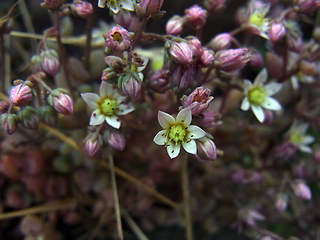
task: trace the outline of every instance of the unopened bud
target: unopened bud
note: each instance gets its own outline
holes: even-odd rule
[[[220,34],[219,34],[212,39],[209,44],[208,47],[214,50],[215,51],[226,49],[228,49],[230,47],[232,38],[231,34],[227,33],[222,33]]]
[[[49,96],[48,97],[48,101],[55,109],[57,111],[63,114],[68,115],[73,114],[73,102],[72,98],[68,95],[66,94],[67,92],[66,90],[61,88],[56,88],[58,89],[53,90]]]
[[[211,102],[213,98],[214,97],[210,96],[211,91],[208,89],[204,89],[202,85],[201,87],[196,88],[189,96],[185,96],[181,99],[182,105],[184,108],[188,108],[191,110],[192,114],[193,115],[197,115],[201,114],[207,109],[210,102]]]
[[[251,54],[250,61],[249,60],[249,65],[255,67],[259,68],[264,66],[264,60],[262,55],[257,51],[252,49],[251,51],[250,49]]]
[[[5,113],[7,112],[10,106],[10,103],[7,101],[0,101],[0,114]]]
[[[203,53],[203,48],[201,43],[199,39],[195,37],[187,37],[187,40],[188,44],[190,47],[191,48],[193,57],[201,57]]]
[[[197,146],[198,146],[197,151],[197,157],[201,160],[205,160],[212,161],[216,159],[217,157],[216,145],[215,144],[212,140],[206,137],[202,137],[204,138],[199,139]]]
[[[106,46],[105,52],[110,53],[117,52],[121,52],[129,50],[131,47],[131,42],[133,35],[133,34],[129,32],[124,28],[118,25],[114,27],[105,35],[104,35]]]
[[[32,91],[30,87],[24,83],[21,83],[11,88],[9,96],[10,102],[17,106],[22,106],[26,105],[27,102],[32,99]]]
[[[270,24],[268,35],[270,39],[272,42],[276,42],[280,40],[284,37],[286,33],[286,29],[283,23],[279,22],[272,22],[274,23]]]
[[[41,4],[42,7],[52,9],[50,10],[55,10],[59,8],[65,1],[66,0],[44,0]]]
[[[107,140],[110,146],[113,148],[121,151],[124,150],[124,149],[126,145],[126,141],[124,135],[122,133],[113,131],[113,132],[110,133]]]
[[[297,10],[300,12],[307,13],[311,13],[318,9],[320,6],[320,1],[318,0],[296,0],[295,2]]]
[[[250,60],[251,55],[250,54],[248,49],[244,48],[241,48],[237,49],[223,50],[216,53],[215,58],[215,63],[216,67],[224,71],[232,71],[241,70]]]
[[[214,62],[214,56],[213,51],[206,49],[204,49],[203,54],[201,56],[201,61],[204,66],[207,67],[211,66]]]
[[[284,212],[286,209],[288,205],[288,196],[284,194],[279,194],[276,199],[275,206],[276,210],[280,213]]]
[[[294,183],[293,186],[294,193],[298,198],[306,200],[310,200],[312,197],[311,191],[309,187],[303,182],[302,181],[298,181]]]
[[[207,17],[207,11],[199,6],[197,5],[195,5],[190,8],[186,10],[185,9],[186,20],[190,25],[196,29],[200,29],[201,28],[205,25]]]
[[[52,106],[46,105],[45,106],[41,106],[39,109],[39,113],[40,117],[44,123],[48,124],[50,126],[55,126],[57,122],[58,118],[57,112],[55,110]]]
[[[136,11],[138,16],[144,18],[142,17],[147,17],[155,15],[159,13],[162,6],[164,0],[140,0],[138,1],[137,2]]]
[[[0,115],[0,120],[2,131],[10,135],[14,133],[15,132],[18,125],[18,118],[16,114],[6,113],[4,113]]]
[[[38,55],[33,55],[31,59],[31,64],[32,62],[34,72],[39,72],[43,71],[41,65],[42,65],[42,61],[40,56]]]
[[[92,136],[94,135],[93,133],[91,137],[91,135],[87,137],[85,144],[85,148],[88,155],[92,157],[93,156],[99,151],[101,150],[102,143],[101,136]]]
[[[51,49],[49,50],[45,50],[40,54],[41,62],[42,62],[41,66],[43,70],[44,71],[52,76],[54,76],[59,72],[60,66],[59,58],[58,54],[55,50]]]
[[[169,53],[171,57],[176,63],[181,64],[187,64],[191,62],[193,57],[191,48],[190,47],[187,43],[181,40],[182,41],[171,41],[166,43],[166,47],[170,48],[169,49]]]
[[[177,15],[175,16],[174,16],[170,19],[169,20],[166,25],[166,33],[168,34],[177,36],[181,34],[183,30],[184,19],[181,17]]]
[[[29,106],[27,106],[22,109],[22,110],[18,112],[18,116],[22,126],[28,129],[35,130],[38,128],[39,123],[39,119],[37,111],[33,107]]]
[[[128,81],[123,81],[122,84],[122,92],[126,95],[132,99],[135,99],[138,95],[140,93],[141,87],[141,82],[137,80],[133,77],[131,77],[133,76],[129,77]]]
[[[72,3],[71,8],[75,14],[83,18],[87,18],[88,17],[92,14],[93,14],[93,7],[91,3],[84,1],[80,0],[76,0]]]

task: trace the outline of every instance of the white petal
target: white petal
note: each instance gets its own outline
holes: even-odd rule
[[[122,8],[130,11],[134,11],[134,7],[132,1],[130,0],[122,0],[120,3],[120,5]]]
[[[107,123],[108,124],[113,127],[117,129],[119,129],[121,124],[119,117],[115,115],[111,116],[106,116],[105,119]]]
[[[309,125],[310,124],[306,123],[301,124],[295,123],[293,128],[294,130],[295,131],[302,135],[305,134],[309,126]]]
[[[296,76],[292,76],[290,79],[292,86],[292,87],[296,92],[298,90],[299,86],[299,81],[297,77]]]
[[[303,152],[310,153],[312,153],[312,148],[311,148],[308,146],[303,145],[299,145],[299,149]]]
[[[120,8],[120,7],[117,2],[118,1],[108,1],[107,4],[108,8],[114,12],[116,14],[119,12]]]
[[[133,111],[134,111],[135,108],[132,106],[128,104],[121,104],[117,107],[119,107],[119,110],[118,115],[125,115]]]
[[[243,85],[244,89],[244,93],[247,95],[250,89],[252,88],[253,84],[248,80],[244,80],[244,87]]]
[[[186,151],[191,154],[196,154],[197,150],[196,142],[193,140],[189,140],[191,141],[187,141],[187,142],[182,144],[182,145],[185,150]]]
[[[165,144],[167,140],[166,136],[167,130],[163,130],[159,131],[156,135],[153,140],[157,145],[165,145]]]
[[[313,136],[303,136],[301,140],[301,144],[303,145],[307,145],[313,143],[315,139]]]
[[[101,114],[100,113],[98,109],[96,110],[92,113],[92,114],[90,118],[90,122],[89,125],[99,125],[104,122],[105,118],[105,116]]]
[[[188,125],[188,132],[189,130],[188,138],[193,139],[197,139],[201,138],[206,135],[206,132],[199,127],[194,125],[190,125],[189,127]]]
[[[243,100],[240,108],[244,111],[245,111],[249,110],[250,106],[250,104],[248,98],[249,97],[245,97]]]
[[[160,125],[163,129],[167,129],[169,124],[170,123],[176,122],[175,121],[174,117],[164,112],[160,111],[158,113],[158,120]]]
[[[176,122],[184,122],[185,126],[189,126],[191,122],[192,118],[191,109],[189,108],[185,108],[181,110],[178,114],[176,118]]]
[[[265,90],[268,96],[271,96],[277,93],[281,89],[282,85],[283,84],[277,83],[270,83],[265,86]]]
[[[262,104],[263,107],[270,110],[276,110],[274,111],[281,110],[281,106],[278,101],[270,97],[266,97],[266,98]]]
[[[89,105],[91,108],[96,109],[97,107],[97,103],[100,99],[100,96],[94,93],[89,93],[89,92],[87,93],[82,93],[81,96],[88,106]]]
[[[100,86],[100,96],[104,97],[107,96],[113,96],[113,85],[108,83],[104,81],[103,80]]]
[[[254,114],[258,120],[262,123],[264,121],[265,117],[264,112],[262,108],[263,107],[252,105],[251,107]]]
[[[167,151],[169,155],[170,158],[172,159],[178,156],[180,152],[180,145],[172,144],[174,143],[169,143],[167,146]]]
[[[105,7],[106,0],[99,0],[98,3],[98,7],[103,8]]]
[[[254,81],[254,85],[263,85],[263,84],[267,79],[267,72],[265,68],[256,76],[256,77]]]

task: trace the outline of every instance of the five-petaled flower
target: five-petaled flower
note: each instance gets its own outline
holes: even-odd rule
[[[263,122],[265,118],[265,114],[264,113],[263,108],[270,110],[280,110],[281,106],[278,101],[270,97],[279,91],[283,84],[277,83],[271,83],[264,85],[267,78],[267,72],[264,68],[257,76],[253,84],[248,80],[244,80],[244,93],[245,97],[242,102],[241,107],[242,110],[247,111],[251,107],[252,110],[257,119],[261,122]]]
[[[314,137],[310,135],[306,135],[306,132],[309,126],[308,123],[300,123],[296,121],[293,124],[289,130],[288,134],[289,142],[299,148],[299,150],[307,153],[311,153],[312,152],[312,148],[308,146],[310,144],[314,142],[315,141]]]
[[[108,8],[114,12],[116,14],[120,11],[120,7],[121,8],[125,9],[129,11],[134,11],[134,7],[132,1],[130,0],[98,0],[98,5],[100,8],[104,8],[106,3]]]
[[[178,156],[180,151],[181,146],[189,153],[196,154],[197,150],[196,143],[194,139],[199,139],[205,136],[206,132],[199,127],[194,125],[190,125],[192,119],[191,110],[188,108],[184,108],[177,115],[176,119],[170,115],[164,112],[160,111],[158,113],[158,119],[159,123],[163,129],[157,133],[153,140],[156,144],[165,146],[170,157],[170,158],[174,158]]]
[[[270,25],[270,21],[269,19],[265,17],[269,11],[270,7],[270,5],[265,3],[261,1],[258,1],[252,0],[249,5],[249,21],[248,23],[251,28],[252,31],[256,34],[267,39],[268,39],[268,37],[267,33],[269,29]]]
[[[92,108],[95,109],[92,114],[90,120],[90,125],[99,125],[106,121],[106,123],[115,128],[119,129],[121,123],[119,117],[120,115],[124,115],[133,111],[135,107],[123,103],[126,98],[118,93],[117,89],[115,89],[112,85],[105,82],[102,82],[100,86],[100,96],[94,93],[82,93],[81,96],[86,103]]]

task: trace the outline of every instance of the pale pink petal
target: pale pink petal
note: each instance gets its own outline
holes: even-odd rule
[[[264,112],[262,108],[263,107],[252,105],[251,107],[254,114],[259,121],[260,122],[262,123],[264,121],[265,117]]]
[[[201,138],[206,135],[206,132],[199,127],[194,125],[190,125],[189,127],[188,125],[188,129],[189,133],[187,137],[191,139],[197,139]]]
[[[186,151],[191,154],[196,154],[197,150],[196,142],[194,140],[190,140],[186,142],[182,144],[182,145],[185,150]]]
[[[161,130],[161,131],[157,133],[153,140],[157,145],[165,145],[165,144],[167,140],[166,136],[167,130]]]
[[[125,115],[133,111],[134,111],[134,107],[130,105],[121,104],[117,107],[119,107],[119,110],[118,115]]]
[[[91,108],[96,109],[97,107],[97,103],[100,99],[100,96],[94,93],[89,93],[89,92],[87,93],[82,93],[81,96],[88,106],[89,105]]]
[[[248,98],[249,97],[245,97],[243,100],[240,108],[244,111],[245,111],[249,110],[250,106],[250,104]]]
[[[174,117],[173,117],[170,115],[164,112],[160,111],[158,113],[158,120],[160,125],[163,129],[167,129],[170,123],[174,123],[175,121]]]
[[[254,81],[254,85],[263,85],[267,79],[267,72],[265,68],[257,75],[257,76]]]
[[[111,116],[105,116],[105,119],[107,123],[108,124],[113,127],[117,129],[119,129],[121,124],[119,117],[115,115]]]
[[[104,97],[107,96],[113,96],[113,85],[108,83],[104,81],[103,80],[100,86],[100,96]]]
[[[178,156],[180,152],[180,145],[177,145],[173,143],[169,143],[168,145],[167,143],[167,151],[169,155],[170,158],[172,159]]]
[[[132,1],[130,0],[124,0],[120,1],[120,7],[122,7],[122,8],[130,11],[134,11],[134,7]]]
[[[270,97],[266,97],[266,98],[262,104],[263,107],[270,110],[276,110],[274,111],[281,110],[281,106],[278,101]]]
[[[94,111],[93,112],[90,118],[90,122],[89,125],[99,125],[103,123],[105,119],[105,116],[99,113],[99,110],[98,109]]]
[[[184,126],[189,126],[191,122],[192,118],[191,109],[189,108],[185,108],[181,110],[178,114],[176,118],[176,122],[182,122],[186,125]]]

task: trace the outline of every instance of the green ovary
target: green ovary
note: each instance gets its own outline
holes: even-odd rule
[[[169,141],[174,142],[176,145],[179,144],[186,142],[187,136],[187,130],[184,124],[178,124],[176,125],[172,125],[169,129],[168,133],[168,137]]]
[[[118,110],[118,105],[116,100],[108,98],[106,98],[101,104],[101,111],[104,115],[108,116],[115,115],[115,114]]]
[[[248,99],[250,103],[254,105],[259,106],[265,101],[266,95],[266,94],[265,90],[258,86],[259,87],[255,87],[249,91],[248,95]]]
[[[301,134],[294,132],[292,133],[291,133],[290,137],[290,141],[291,143],[299,145],[302,141],[302,137]]]

